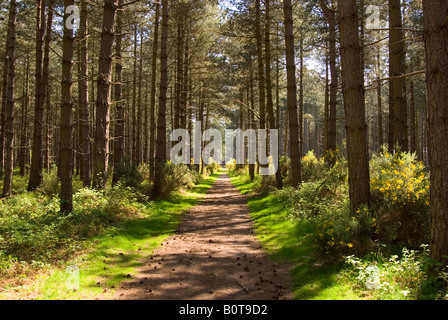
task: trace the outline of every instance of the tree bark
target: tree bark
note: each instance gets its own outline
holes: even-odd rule
[[[29,191],[36,189],[42,181],[42,155],[41,151],[42,147],[42,126],[44,109],[45,89],[43,85],[43,70],[42,66],[43,54],[43,48],[45,29],[45,13],[46,1],[42,0],[37,0],[37,17],[36,40],[36,53],[35,94],[35,104],[34,127],[32,150],[32,155],[29,181],[28,188]]]
[[[60,197],[60,208],[61,212],[66,213],[71,212],[73,208],[72,193],[72,171],[73,166],[72,145],[72,132],[73,128],[72,119],[72,110],[73,106],[72,97],[72,76],[74,37],[73,36],[73,30],[68,28],[66,24],[69,14],[65,13],[63,21],[64,25],[63,43],[62,64],[61,99],[60,135],[59,162],[59,168],[61,184]],[[64,0],[64,12],[66,12],[67,7],[74,4],[74,0]]]
[[[161,187],[163,176],[163,167],[165,166],[167,158],[166,151],[166,109],[168,77],[167,62],[168,57],[167,52],[168,22],[169,17],[168,0],[162,0],[162,17],[161,40],[161,55],[160,53],[161,69],[160,89],[159,98],[159,106],[157,128],[157,144],[155,158],[155,173],[153,191],[153,196],[156,197],[160,195]]]
[[[155,120],[156,98],[156,86],[157,64],[157,55],[159,35],[159,26],[160,6],[160,2],[156,2],[155,16],[154,27],[154,33],[152,59],[151,82],[150,107],[150,119],[149,142],[149,154],[150,174],[151,180],[154,180],[154,162],[155,140],[155,126],[156,128]]]
[[[293,20],[291,0],[284,0],[284,14],[285,34],[286,56],[287,84],[287,103],[289,123],[290,148],[291,168],[291,185],[296,188],[301,182],[301,164],[299,140],[299,127],[297,115],[297,91],[295,74],[294,47]]]
[[[431,188],[430,199],[431,214],[430,235],[430,256],[442,262],[446,267],[448,252],[448,140],[448,89],[448,32],[446,20],[448,13],[448,5],[446,1],[441,0],[423,1],[424,27],[424,40],[426,51],[428,106],[427,110],[428,114],[430,161],[431,174],[430,179]]]
[[[80,57],[79,91],[79,150],[81,166],[81,177],[84,187],[90,186],[91,181],[90,166],[90,148],[89,125],[89,113],[88,90],[88,32],[87,9],[87,0],[81,0],[80,21],[80,28],[79,32],[80,42]]]
[[[13,162],[14,152],[13,148],[14,140],[14,106],[15,102],[14,91],[15,69],[15,59],[16,37],[16,13],[17,9],[16,4],[16,0],[10,0],[9,9],[8,31],[8,35],[6,49],[6,58],[8,74],[7,75],[6,97],[5,120],[5,160],[4,167],[5,165],[3,192],[1,196],[6,197],[11,196],[12,190]]]
[[[328,132],[326,150],[326,156],[330,151],[330,154],[336,150],[337,116],[336,114],[337,110],[337,101],[338,79],[338,72],[336,64],[337,53],[336,46],[336,27],[337,23],[336,12],[326,4],[324,0],[319,0],[319,3],[326,17],[329,28],[329,54],[330,76],[331,80],[330,84],[329,99],[328,128]],[[334,165],[335,159],[331,155],[327,158],[329,165]]]
[[[396,77],[389,81],[390,92],[389,97],[389,137],[388,141],[390,150],[394,151],[397,144],[402,151],[408,151],[407,112],[407,108],[404,90],[404,79],[398,76],[405,74],[405,52],[403,38],[401,4],[401,0],[389,0],[389,24],[390,28],[389,45],[389,77]]]
[[[94,167],[93,186],[98,189],[105,188],[107,184],[107,179],[109,152],[109,129],[110,107],[110,93],[112,69],[112,56],[116,18],[116,13],[118,5],[118,0],[104,0],[103,26],[101,36],[101,44],[99,66],[99,71],[97,85],[96,116],[95,148],[94,151]]]
[[[272,92],[271,69],[271,57],[270,34],[270,26],[271,22],[270,13],[270,0],[265,0],[266,13],[265,14],[266,19],[265,34],[265,54],[266,82],[267,102],[266,107],[268,115],[270,129],[278,129],[276,125],[274,113],[273,99]],[[276,180],[276,185],[277,189],[283,189],[283,184],[281,171],[278,167],[278,162],[277,165],[277,170],[275,174]],[[278,140],[277,142],[277,149],[279,149]]]
[[[116,115],[114,138],[114,170],[112,184],[116,185],[121,178],[120,170],[120,166],[122,166],[124,158],[125,126],[125,121],[124,108],[122,94],[122,71],[123,67],[122,62],[122,39],[123,35],[122,24],[122,15],[121,11],[117,11],[117,23],[115,41],[115,76],[114,95]],[[119,0],[119,7],[122,3],[122,0]]]
[[[341,38],[341,53],[342,75],[344,107],[345,111],[346,132],[349,190],[351,209],[351,213],[354,217],[358,208],[363,204],[370,205],[370,190],[369,167],[367,141],[367,126],[365,122],[365,106],[363,84],[363,78],[361,62],[361,54],[359,41],[357,9],[355,0],[344,0],[338,2],[339,8],[339,22]]]

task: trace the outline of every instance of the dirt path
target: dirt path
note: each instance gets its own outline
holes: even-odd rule
[[[168,238],[139,271],[138,275],[127,281],[117,290],[115,299],[162,299],[167,300],[176,299],[181,300],[210,299],[237,299],[241,300],[258,299],[262,300],[275,299],[291,299],[287,287],[288,267],[269,260],[253,233],[253,224],[250,218],[246,199],[231,183],[228,176],[223,174],[217,180],[201,203],[184,215],[183,221],[179,226],[176,234]]]

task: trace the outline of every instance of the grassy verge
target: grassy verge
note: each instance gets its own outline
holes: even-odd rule
[[[251,215],[255,223],[257,236],[263,246],[274,261],[291,264],[291,274],[293,285],[292,289],[296,299],[303,300],[313,299],[318,300],[351,300],[360,298],[351,288],[349,284],[339,277],[340,265],[334,264],[323,264],[313,258],[313,247],[305,241],[305,235],[311,231],[310,226],[304,221],[293,221],[288,218],[287,213],[279,199],[272,195],[261,196],[254,193],[254,183],[249,180],[248,176],[232,176],[231,181],[242,193],[249,196],[248,203]]]
[[[48,266],[30,276],[25,275],[12,286],[6,286],[0,289],[0,299],[93,299],[97,298],[106,299],[111,297],[121,281],[131,277],[153,251],[157,247],[169,236],[174,233],[185,211],[197,204],[217,178],[220,173],[216,173],[203,180],[190,191],[173,195],[170,199],[162,201],[152,202],[140,207],[138,215],[125,221],[86,241],[87,243],[68,261],[58,267]],[[75,290],[69,288],[79,274],[79,288]]]

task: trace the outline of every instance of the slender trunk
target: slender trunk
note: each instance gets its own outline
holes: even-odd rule
[[[409,151],[414,154],[417,150],[417,146],[416,122],[415,108],[414,87],[414,83],[412,80],[410,83],[410,147]]]
[[[122,46],[122,15],[121,11],[117,11],[117,22],[115,42],[115,72],[114,99],[115,103],[116,117],[114,137],[115,137],[114,144],[114,170],[112,184],[114,185],[118,183],[121,177],[119,169],[123,162],[124,156],[124,150],[125,134],[124,130],[125,122],[124,108],[122,98],[122,71],[123,67],[122,62],[122,52],[121,54]],[[123,0],[119,0],[119,4],[120,6]]]
[[[270,129],[277,129],[275,121],[274,112],[272,91],[271,72],[271,57],[270,34],[270,25],[271,21],[270,16],[270,0],[265,0],[266,11],[265,15],[266,19],[265,42],[265,55],[266,63],[265,61],[266,73],[266,82],[267,102],[266,107],[268,115]],[[276,178],[276,185],[277,189],[283,189],[283,184],[281,172],[278,167],[277,163],[277,170],[275,174]],[[278,146],[278,140],[276,144]]]
[[[344,0],[339,2],[339,22],[341,38],[341,57],[343,89],[343,95],[345,112],[346,132],[349,188],[349,192],[351,207],[351,214],[355,215],[358,208],[363,204],[370,205],[370,191],[369,168],[367,141],[367,126],[365,122],[365,105],[363,85],[363,78],[361,62],[361,55],[358,31],[357,9],[355,0]]]
[[[134,42],[133,53],[133,77],[132,100],[132,123],[131,148],[130,150],[132,154],[132,160],[133,164],[137,164],[137,151],[136,153],[137,147],[136,143],[137,139],[136,137],[137,135],[137,42],[137,27],[138,26],[134,25],[134,37],[133,44]]]
[[[15,102],[14,91],[15,69],[15,58],[16,36],[16,0],[11,0],[9,6],[8,35],[6,49],[6,57],[8,74],[7,77],[5,119],[5,165],[3,192],[2,197],[9,197],[12,192],[13,160],[14,154],[13,146],[14,144],[14,106]]]
[[[80,40],[80,58],[79,91],[79,118],[80,122],[79,135],[79,151],[81,162],[81,177],[84,187],[90,186],[91,181],[90,168],[90,148],[89,125],[89,112],[88,89],[88,32],[87,9],[87,0],[82,0],[81,4],[80,21],[80,28],[79,32]]]
[[[64,25],[62,64],[61,99],[60,134],[59,163],[59,167],[61,183],[60,198],[60,211],[66,213],[71,212],[73,208],[72,195],[72,168],[73,164],[72,147],[72,131],[73,127],[72,120],[72,109],[73,105],[72,98],[72,79],[73,51],[74,43],[73,30],[68,28],[66,24],[69,14],[65,13],[63,21]],[[67,7],[74,4],[74,0],[64,0],[64,13]]]
[[[96,116],[96,128],[94,154],[94,167],[93,186],[98,189],[105,188],[107,184],[107,179],[109,152],[109,128],[110,106],[110,94],[112,67],[112,56],[115,28],[116,15],[118,4],[118,0],[105,0],[104,4],[103,25],[101,37],[101,44],[99,66],[99,71],[97,85]]]
[[[296,188],[301,182],[301,164],[299,140],[299,127],[297,113],[297,91],[295,73],[294,48],[293,19],[291,0],[284,0],[284,15],[286,55],[287,85],[287,102],[289,123],[290,147],[291,169],[291,185]]]
[[[331,80],[330,84],[329,99],[328,130],[326,153],[331,155],[336,150],[337,126],[337,101],[338,79],[338,72],[336,64],[337,53],[336,46],[336,24],[337,26],[336,12],[331,8],[326,5],[325,1],[319,0],[319,3],[326,17],[329,28],[329,54],[330,76]],[[329,156],[327,159],[329,164],[333,165],[335,161],[334,156]]]
[[[379,80],[377,83],[378,84],[377,89],[377,102],[378,124],[378,147],[379,145],[378,151],[381,151],[381,148],[384,142],[383,131],[383,124],[382,103],[382,87],[381,89],[382,84]],[[380,54],[380,50],[378,47],[377,60],[377,79],[381,79],[381,65]]]
[[[162,17],[161,40],[161,52],[160,56],[161,66],[160,93],[159,91],[159,105],[157,129],[157,145],[155,157],[155,172],[153,194],[156,197],[160,195],[162,180],[164,178],[162,173],[167,159],[166,150],[166,109],[167,93],[168,77],[167,62],[168,58],[167,53],[168,23],[169,14],[168,7],[168,0],[162,0]]]
[[[136,139],[136,147],[135,151],[136,155],[136,165],[139,165],[142,161],[142,146],[141,142],[142,116],[143,107],[142,102],[143,78],[143,33],[140,33],[140,41],[139,64],[138,88],[137,117],[137,122],[136,126],[137,130]]]
[[[42,0],[38,0],[37,7],[37,17],[36,40],[36,64],[35,79],[36,77],[35,86],[35,104],[34,127],[32,150],[32,155],[29,181],[28,188],[29,191],[33,190],[38,187],[42,179],[42,156],[41,152],[42,142],[42,126],[44,109],[45,87],[42,85],[43,81],[42,67],[43,53],[43,48],[45,28],[45,11],[46,1]]]
[[[327,56],[325,64],[326,64],[325,85],[325,93],[324,114],[324,130],[323,143],[324,155],[326,155],[328,150],[328,139],[329,125],[328,127],[329,119],[329,65],[328,60],[329,62],[328,56]]]
[[[262,49],[262,41],[261,28],[260,24],[261,16],[260,0],[256,0],[256,19],[255,34],[257,50],[258,72],[259,101],[260,124],[259,129],[266,129],[265,101],[265,86],[264,69]]]
[[[151,180],[154,180],[154,161],[155,139],[155,120],[156,98],[156,86],[157,64],[157,56],[159,32],[160,2],[156,2],[156,8],[154,26],[154,33],[152,59],[151,89],[150,100],[150,120],[149,143],[149,154],[150,170],[150,174]]]
[[[389,0],[389,25],[390,29],[389,44],[389,77],[396,77],[389,82],[390,91],[389,96],[389,137],[388,141],[390,150],[394,151],[397,144],[402,151],[407,151],[408,147],[407,142],[407,109],[404,91],[404,79],[399,76],[405,73],[405,52],[403,38],[401,4],[401,0]]]
[[[2,93],[2,102],[0,120],[0,124],[1,128],[0,133],[0,177],[3,176],[4,169],[5,143],[5,116],[7,100],[7,91],[8,69],[8,62],[7,55],[5,54],[3,69]],[[6,52],[7,48],[6,46],[5,51]],[[7,42],[6,45],[7,47]]]
[[[255,123],[254,110],[255,106],[254,89],[253,69],[252,58],[250,62],[249,61],[250,66],[249,71],[250,75],[249,76],[249,81],[250,101],[250,105],[251,109],[249,112],[250,115],[249,120],[249,128],[253,130],[255,130]],[[249,164],[249,174],[251,181],[253,181],[255,177],[255,164],[253,164],[255,163]]]
[[[21,117],[22,117],[21,122],[20,143],[20,147],[18,156],[19,158],[20,175],[24,176],[26,172],[27,159],[28,147],[27,142],[28,144],[28,118],[29,96],[28,98],[29,90],[29,85],[30,65],[29,56],[27,55],[25,62],[25,76],[23,88],[23,96]]]

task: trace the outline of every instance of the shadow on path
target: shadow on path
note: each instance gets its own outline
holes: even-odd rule
[[[167,239],[144,264],[137,275],[122,284],[116,293],[115,299],[161,299],[165,300],[226,299],[250,300],[291,299],[288,288],[288,266],[271,262],[254,235],[253,223],[250,218],[246,198],[231,184],[228,176],[224,174],[218,178],[201,203],[184,214],[183,221],[178,227],[176,234]]]

